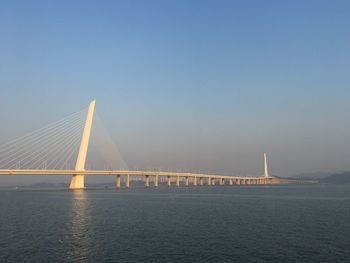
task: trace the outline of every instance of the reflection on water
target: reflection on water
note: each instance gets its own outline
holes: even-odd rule
[[[87,197],[87,192],[83,190],[75,190],[71,192],[73,196],[72,196],[69,210],[69,214],[66,228],[67,230],[67,256],[66,260],[85,260],[90,257],[93,250],[92,236],[94,232],[93,230],[93,226],[91,223],[91,205],[89,200]]]

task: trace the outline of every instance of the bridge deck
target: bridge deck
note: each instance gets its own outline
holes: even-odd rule
[[[257,176],[243,176],[217,175],[194,173],[167,172],[157,171],[142,171],[120,170],[84,170],[80,171],[72,170],[0,170],[0,175],[123,175],[144,176],[148,175],[149,176],[166,176],[175,177],[179,176],[180,177],[195,177],[225,179],[254,179],[271,178],[273,177]]]

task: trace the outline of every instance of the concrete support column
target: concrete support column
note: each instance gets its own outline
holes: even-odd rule
[[[170,176],[167,176],[167,186],[170,187],[171,187],[171,180]]]
[[[199,186],[203,186],[204,184],[204,182],[203,177],[200,177],[199,181],[200,180],[199,184],[201,185]]]
[[[197,178],[195,175],[193,178],[193,186],[197,186]]]
[[[215,178],[212,178],[211,183],[211,185],[215,186]]]
[[[121,186],[121,176],[118,174],[116,177],[116,188],[118,188],[118,190]]]
[[[210,186],[211,186],[211,184],[212,182],[210,177],[207,177],[207,185]]]
[[[176,187],[179,187],[180,185],[180,178],[178,175],[176,178]]]
[[[128,174],[127,176],[126,174],[125,183],[126,188],[129,188],[130,186],[130,175]]]
[[[148,188],[149,188],[149,175],[145,175],[145,187]]]
[[[231,178],[229,181],[229,185],[233,185],[233,180]]]
[[[158,184],[159,176],[157,175],[155,175],[154,180],[154,187],[157,188],[158,188]]]
[[[220,178],[220,184],[221,186],[225,185],[225,183],[224,178]]]
[[[185,178],[185,186],[188,187],[189,185],[189,178],[187,175]]]

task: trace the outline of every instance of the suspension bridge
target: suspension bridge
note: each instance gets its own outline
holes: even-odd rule
[[[245,184],[249,185],[270,184],[276,182],[276,178],[269,175],[266,153],[264,156],[264,174],[260,176],[245,176],[223,175],[207,174],[203,173],[152,171],[144,171],[125,169],[87,169],[86,165],[91,131],[94,117],[95,100],[90,103],[85,116],[85,111],[81,111],[50,125],[44,127],[0,146],[0,175],[72,175],[69,189],[84,189],[85,185],[84,180],[85,175],[97,176],[98,175],[111,175],[116,177],[116,187],[120,189],[123,176],[124,177],[125,187],[129,188],[133,179],[138,179],[142,178],[145,183],[145,187],[150,187],[151,182],[157,189],[160,180],[166,181],[168,188],[174,183],[179,188],[180,182],[187,186],[191,185],[195,186],[230,185],[241,185]],[[118,153],[110,151],[109,156],[110,157]],[[75,161],[74,168],[69,167]],[[104,145],[108,147],[109,143]]]

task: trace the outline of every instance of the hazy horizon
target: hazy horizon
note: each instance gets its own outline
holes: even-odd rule
[[[4,143],[87,107],[91,99],[96,99],[96,110],[127,164],[131,168],[160,168],[164,170],[200,171],[227,174],[259,175],[263,173],[263,153],[267,152],[272,175],[287,176],[304,173],[350,171],[350,165],[350,74],[350,18],[349,14],[350,2],[346,1],[170,1],[121,1],[89,2],[5,1],[0,3],[0,87],[2,101],[0,105],[0,144]]]

